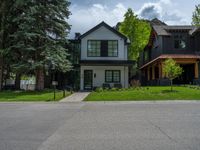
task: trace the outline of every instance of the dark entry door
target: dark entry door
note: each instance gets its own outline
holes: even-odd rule
[[[173,83],[176,84],[191,84],[193,82],[194,76],[194,64],[188,64],[186,65],[179,65],[183,68],[183,72],[181,76],[175,79],[174,79]]]
[[[92,90],[93,86],[93,71],[91,70],[84,70],[84,90]]]

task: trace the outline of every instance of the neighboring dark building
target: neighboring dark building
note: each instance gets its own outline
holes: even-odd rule
[[[59,89],[68,88],[66,89],[73,88],[75,91],[80,89],[80,67],[79,63],[80,57],[80,42],[77,37],[81,35],[77,33],[76,35],[75,33],[75,38],[68,41],[67,45],[66,43],[66,47],[68,50],[69,58],[68,58],[72,64],[72,70],[65,73],[61,72],[58,71],[54,72],[50,69],[48,73],[46,73],[45,78],[45,88],[51,88],[52,86],[52,82],[55,75],[55,81],[58,81],[58,85],[57,88]]]
[[[182,75],[178,78],[174,80],[174,84],[200,84],[200,62],[199,64],[200,56],[200,27],[190,26],[169,26],[165,24],[157,19],[156,19],[151,23],[152,29],[150,39],[148,44],[140,55],[140,59],[141,81],[143,85],[169,85],[169,79],[168,81],[163,73],[162,74],[163,63],[167,58],[171,58],[175,60],[182,67],[184,71]]]
[[[81,35],[78,33],[75,34],[75,39],[73,39],[69,40],[69,42],[66,47],[68,50],[69,55],[69,59],[72,64],[72,70],[68,72],[64,73],[59,73],[57,77],[57,80],[59,84],[59,87],[67,87],[67,86],[71,87],[75,90],[79,90],[80,88],[80,67],[79,63],[80,57],[80,40],[79,42],[78,37]]]

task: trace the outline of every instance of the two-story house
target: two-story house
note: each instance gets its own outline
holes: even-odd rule
[[[152,30],[149,42],[148,44],[140,56],[140,61],[141,79],[143,85],[168,85],[170,81],[166,79],[165,75],[162,70],[163,68],[163,63],[166,59],[171,58],[175,60],[182,67],[184,71],[180,77],[174,80],[174,84],[199,84],[200,70],[200,62],[199,64],[200,56],[200,28],[192,26],[170,26],[163,24],[152,24]]]
[[[82,35],[80,36],[81,46],[80,70],[80,90],[92,90],[93,88],[100,87],[104,84],[108,84],[112,87],[115,84],[121,84],[122,87],[127,88],[129,84],[129,80],[128,71],[129,67],[128,66],[133,64],[133,62],[128,60],[128,54],[127,47],[129,43],[127,37],[122,34],[104,22],[102,22],[96,26]]]

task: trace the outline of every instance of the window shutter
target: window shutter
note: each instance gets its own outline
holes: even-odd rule
[[[103,40],[102,42],[101,40],[101,57],[107,57],[108,55],[108,41]]]

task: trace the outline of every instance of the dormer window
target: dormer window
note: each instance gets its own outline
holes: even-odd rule
[[[186,40],[184,36],[182,35],[175,35],[174,38],[174,48],[177,49],[185,49],[186,47]]]
[[[116,40],[88,40],[88,57],[117,57],[118,55],[118,41]]]

